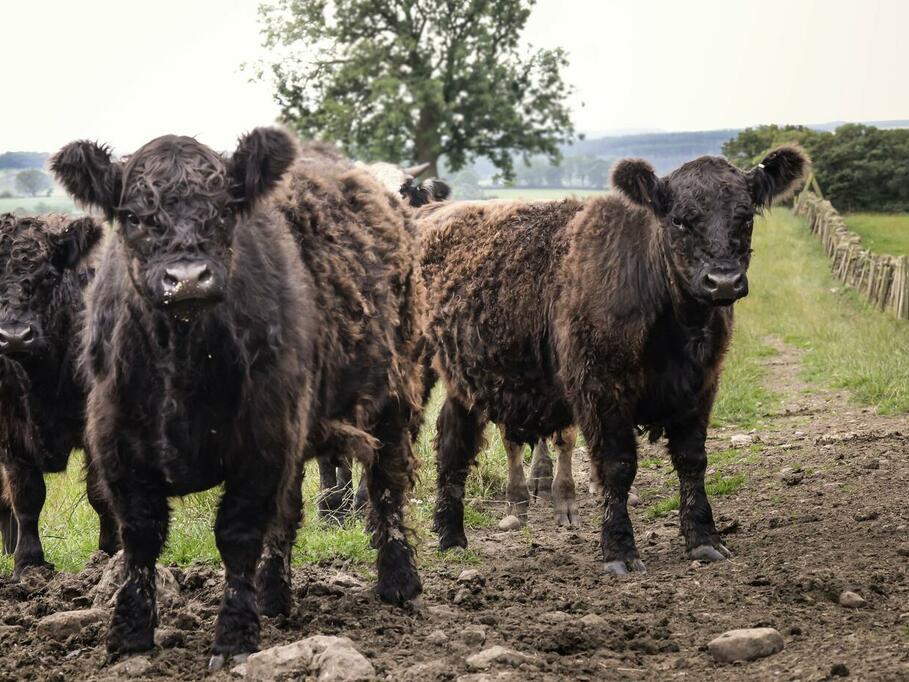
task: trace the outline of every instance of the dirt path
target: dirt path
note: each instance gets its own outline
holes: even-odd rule
[[[599,511],[586,491],[587,458],[574,458],[583,527],[573,531],[556,528],[548,508],[539,502],[531,507],[530,530],[503,533],[494,528],[469,533],[472,552],[464,558],[481,578],[467,585],[456,580],[463,567],[452,561],[423,560],[425,593],[420,607],[404,611],[381,605],[365,589],[332,583],[338,567],[298,569],[296,579],[297,604],[291,617],[264,624],[263,648],[318,633],[347,635],[374,664],[379,675],[390,680],[454,680],[470,674],[465,658],[497,643],[532,657],[517,667],[498,665],[470,679],[628,679],[828,679],[837,664],[844,665],[854,679],[909,680],[909,424],[907,419],[882,417],[848,403],[847,395],[806,385],[799,377],[798,354],[781,346],[779,355],[769,359],[769,387],[783,398],[749,448],[729,452],[732,429],[713,430],[708,444],[712,475],[743,482],[733,493],[712,499],[717,520],[734,555],[728,563],[699,566],[685,559],[676,512],[653,517],[653,504],[671,497],[674,477],[662,446],[644,445],[637,485],[643,503],[632,511],[638,543],[649,573],[620,579],[605,575],[598,560]],[[36,620],[51,612],[90,606],[89,592],[101,569],[92,566],[80,575],[37,576],[21,585],[0,578],[0,679],[81,679],[103,676],[103,622],[85,626],[58,643],[36,633]],[[207,649],[221,590],[219,574],[208,567],[174,571],[182,585],[181,599],[161,611],[162,645],[151,655],[146,677],[189,679],[204,677]],[[727,629],[770,625],[783,633],[786,648],[779,654],[746,664],[715,665],[705,644]],[[840,593],[848,588],[868,600],[864,608],[849,609],[837,604]],[[231,679],[224,671],[214,679]]]

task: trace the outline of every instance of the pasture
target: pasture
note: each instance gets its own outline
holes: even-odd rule
[[[865,213],[854,213],[845,215],[845,220],[848,228],[861,236],[863,244],[874,253],[896,256],[909,255],[909,214]]]
[[[350,636],[388,679],[441,679],[470,672],[464,658],[496,643],[528,653],[522,669],[529,678],[561,679],[568,676],[655,679],[712,675],[716,667],[703,645],[725,629],[769,625],[785,634],[785,651],[735,671],[743,677],[821,679],[839,662],[861,679],[905,675],[909,628],[905,574],[909,472],[906,466],[906,414],[909,410],[909,326],[878,313],[839,286],[803,221],[780,207],[756,222],[750,296],[736,306],[737,323],[708,442],[708,489],[720,529],[735,556],[728,563],[704,566],[686,561],[678,531],[678,482],[662,445],[642,444],[636,489],[642,503],[630,511],[649,573],[623,579],[605,577],[595,557],[600,513],[587,491],[587,459],[581,446],[574,461],[582,526],[571,530],[556,528],[546,502],[533,502],[529,527],[511,533],[495,527],[503,514],[506,458],[496,430],[487,431],[488,446],[467,481],[468,550],[439,555],[430,526],[435,497],[432,437],[442,394],[437,385],[417,446],[423,469],[409,504],[425,589],[421,605],[405,612],[381,604],[358,586],[372,581],[374,556],[359,520],[340,527],[318,521],[314,509],[318,477],[312,465],[305,481],[306,517],[294,553],[296,606],[291,616],[264,624],[262,648],[317,632]],[[160,563],[172,566],[184,596],[160,612],[161,626],[172,636],[152,654],[149,674],[199,678],[221,587],[212,527],[218,494],[210,491],[174,502],[169,542]],[[93,562],[87,571],[19,585],[0,579],[5,626],[0,669],[29,677],[87,677],[99,672],[104,625],[89,625],[63,644],[28,638],[26,626],[51,611],[86,607],[99,568]],[[48,476],[48,499],[41,521],[47,559],[66,572],[82,571],[97,542],[97,519],[85,499],[78,457],[65,474]],[[847,588],[863,595],[867,608],[846,610],[836,599]],[[730,439],[735,434],[750,435],[750,445],[733,450]],[[465,567],[479,571],[479,579],[458,579]],[[12,561],[4,556],[0,568],[8,576]]]
[[[54,212],[75,213],[79,212],[74,203],[68,196],[59,196],[55,195],[50,197],[24,197],[0,198],[0,213],[14,212],[32,214]]]
[[[539,188],[516,188],[497,188],[487,189],[483,192],[488,198],[503,199],[537,201],[556,200],[571,196],[582,198],[603,194],[605,190],[579,189]]]

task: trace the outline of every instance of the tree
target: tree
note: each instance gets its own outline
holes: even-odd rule
[[[429,174],[438,174],[438,160],[444,155],[447,168],[457,171],[479,156],[487,157],[507,180],[514,179],[514,156],[546,155],[555,162],[560,158],[559,145],[570,141],[574,133],[566,101],[572,90],[562,80],[567,58],[563,49],[523,49],[520,39],[535,0],[279,0],[260,9],[262,32],[272,56],[259,68],[259,78],[273,77],[283,120],[305,137],[335,141],[353,155],[368,160],[430,163]]]
[[[33,169],[19,171],[15,177],[15,184],[17,189],[27,195],[33,197],[37,196],[40,192],[47,192],[53,189],[53,183],[49,176],[41,170]]]

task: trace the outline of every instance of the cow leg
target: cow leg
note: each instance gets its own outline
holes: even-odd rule
[[[468,470],[474,461],[482,443],[483,424],[478,414],[468,409],[449,395],[442,408],[437,421],[436,445],[437,455],[437,502],[434,517],[434,529],[439,536],[439,548],[443,551],[456,546],[466,548],[468,543],[464,528],[464,512],[463,501]]]
[[[273,524],[265,538],[262,554],[256,573],[256,588],[258,609],[261,615],[269,617],[281,614],[288,615],[292,604],[291,584],[291,556],[298,529],[304,514],[302,495],[302,486],[305,470],[302,460],[295,465],[295,472],[284,493],[284,500],[279,509],[279,519]]]
[[[591,466],[596,468],[604,489],[601,543],[605,567],[608,572],[621,575],[630,572],[642,572],[646,570],[637,550],[632,526],[627,509],[628,493],[636,475],[637,463],[637,444],[633,425],[619,415],[611,415],[607,412],[603,415],[579,414],[580,425],[587,441],[591,456]]]
[[[408,539],[408,530],[404,523],[404,511],[407,493],[412,489],[417,463],[412,450],[407,410],[397,406],[390,406],[379,420],[376,436],[381,444],[365,472],[370,503],[369,527],[372,532],[372,545],[377,551],[377,594],[384,602],[399,605],[414,598],[423,590],[416,568],[415,553]]]
[[[15,459],[5,465],[4,469],[15,519],[18,526],[17,540],[15,544],[13,578],[18,579],[26,569],[33,567],[54,567],[45,561],[39,534],[39,519],[46,497],[46,489],[42,472],[36,467],[28,463]]]
[[[120,548],[119,530],[115,516],[109,502],[104,494],[103,486],[95,464],[91,462],[88,452],[86,452],[86,488],[88,501],[98,515],[100,527],[98,548],[112,557]]]
[[[529,489],[532,496],[538,499],[548,499],[551,495],[553,476],[553,463],[549,453],[546,438],[540,438],[533,448],[530,470]]]
[[[555,519],[558,525],[571,527],[579,524],[576,502],[576,494],[572,468],[572,457],[577,434],[573,426],[561,431],[557,432],[553,438],[553,442],[558,452],[558,457],[555,477],[552,484],[552,500]]]
[[[530,494],[524,472],[523,463],[523,444],[508,440],[504,430],[500,425],[499,430],[506,452],[508,464],[508,478],[506,488],[507,514],[512,515],[521,520],[522,524],[526,524],[528,515]]]
[[[369,501],[369,495],[367,483],[368,479],[364,468],[364,470],[360,478],[356,494],[354,498],[353,509],[354,513],[359,515],[366,511]]]
[[[115,605],[108,632],[107,649],[112,657],[152,649],[154,645],[154,629],[157,623],[156,603],[155,564],[166,540],[169,524],[169,507],[163,483],[156,475],[131,471],[129,478],[109,483],[112,506],[117,515],[125,560],[125,581],[117,593]]]
[[[686,542],[686,548],[689,558],[705,561],[721,561],[730,556],[730,552],[721,542],[705,490],[705,474],[707,463],[705,446],[707,417],[697,421],[672,426],[667,431],[669,452],[680,482],[680,496],[679,517],[681,530]]]
[[[2,540],[2,553],[10,555],[14,553],[18,537],[18,526],[10,499],[10,495],[3,471],[2,467],[0,467],[0,540]]]
[[[254,472],[242,467],[225,482],[225,491],[219,507],[215,524],[216,543],[225,567],[225,586],[216,622],[210,667],[218,670],[228,658],[247,655],[258,648],[260,626],[255,587],[256,567],[262,553],[266,533],[277,520],[278,496],[283,492],[279,479],[280,472],[262,468]]]
[[[320,485],[321,491],[318,502],[319,516],[323,519],[329,519],[340,522],[349,514],[352,495],[351,476],[351,462],[346,456],[339,457],[336,463],[329,455],[324,455],[317,458],[320,474]]]

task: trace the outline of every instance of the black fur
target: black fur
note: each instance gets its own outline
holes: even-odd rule
[[[0,348],[0,463],[5,484],[0,490],[0,527],[6,551],[15,551],[15,576],[29,567],[45,565],[37,524],[45,496],[43,473],[63,471],[73,449],[85,447],[83,436],[84,388],[76,368],[84,305],[83,291],[92,271],[79,263],[90,253],[101,236],[101,227],[91,218],[75,219],[54,215],[25,219],[8,214],[0,215],[0,328],[29,326],[34,341],[25,349]],[[89,499],[101,517],[100,548],[112,554],[119,541],[113,518],[102,501],[93,466],[88,466]]]

